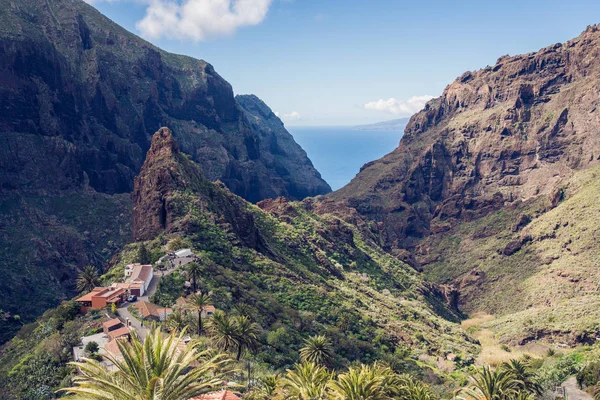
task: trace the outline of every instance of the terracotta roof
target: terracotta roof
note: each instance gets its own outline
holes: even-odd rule
[[[215,312],[216,309],[215,308],[213,305],[208,305],[203,307],[203,311],[211,312]]]
[[[116,318],[103,322],[103,326],[108,329],[115,326],[120,325],[123,323],[117,318]]]
[[[122,339],[115,339],[105,344],[104,347],[105,351],[111,355],[115,357],[120,357],[121,353],[118,346],[117,341]]]
[[[152,271],[152,265],[147,265],[135,264],[133,268],[133,271],[130,278],[129,279],[130,282],[139,281],[146,282],[149,278]]]
[[[240,400],[242,399],[232,392],[227,390],[220,390],[222,391],[213,392],[203,395],[191,398],[188,400]]]
[[[84,295],[77,299],[76,300],[76,301],[85,302],[91,302],[93,297],[97,295],[103,291],[107,290],[110,288],[100,287],[95,287],[92,291]]]
[[[141,301],[134,304],[134,306],[138,311],[143,318],[146,318],[150,316],[159,317],[166,312],[167,313],[172,313],[172,308],[160,308],[154,304],[145,301]]]
[[[113,339],[130,334],[130,329],[127,327],[121,327],[121,328],[111,331],[108,332],[108,335]]]

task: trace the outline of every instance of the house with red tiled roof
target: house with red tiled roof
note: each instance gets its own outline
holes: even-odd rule
[[[167,317],[173,313],[173,308],[165,308],[159,307],[152,303],[145,301],[139,301],[133,305],[143,319],[149,319],[159,321],[164,321]]]
[[[102,323],[104,333],[108,335],[108,332],[118,329],[123,326],[123,324],[121,320],[117,318],[114,318],[109,320]]]
[[[76,302],[80,303],[83,311],[90,309],[100,309],[108,306],[112,304],[120,304],[126,295],[126,290],[122,288],[106,287],[96,287],[89,293],[75,300]]]
[[[138,296],[143,296],[147,290],[153,277],[153,269],[152,265],[148,264],[144,264],[134,263],[135,264],[130,264],[125,267],[125,283],[130,285],[129,290],[130,294]]]
[[[188,399],[190,400],[241,400],[241,398],[234,393],[228,390],[220,390],[222,391],[217,391],[209,393],[199,396]]]
[[[131,334],[131,332],[129,328],[124,326],[120,327],[120,328],[110,331],[107,333],[111,340],[117,339],[120,338],[125,338],[129,339]]]

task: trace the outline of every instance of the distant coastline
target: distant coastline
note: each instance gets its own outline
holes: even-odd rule
[[[388,130],[358,130],[351,126],[326,126],[322,127],[314,126],[306,127],[292,126],[287,128],[297,142],[306,152],[315,167],[334,190],[339,189],[351,181],[365,163],[378,159],[394,150],[398,145],[403,133],[403,129],[395,132]]]
[[[359,125],[352,127],[353,130],[362,131],[397,131],[403,133],[406,126],[410,118],[401,118],[392,120],[384,121],[372,124],[363,125]]]

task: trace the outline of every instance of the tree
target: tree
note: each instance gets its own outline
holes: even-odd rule
[[[530,369],[526,363],[514,359],[507,362],[503,363],[501,367],[504,370],[510,373],[517,382],[518,389],[533,394],[540,395],[544,392],[542,386],[538,383],[536,375]]]
[[[336,380],[330,382],[329,386],[335,399],[344,400],[382,400],[391,398],[388,392],[388,387],[386,386],[387,372],[383,369],[376,366],[362,365],[359,367],[352,367],[345,373],[340,374]]]
[[[215,390],[224,381],[223,372],[232,361],[225,355],[221,354],[214,355],[198,351],[193,343],[181,348],[183,332],[177,336],[173,333],[164,337],[158,328],[154,327],[143,342],[134,334],[130,343],[126,341],[116,341],[123,358],[119,359],[110,356],[106,357],[116,366],[116,371],[110,371],[97,361],[86,359],[82,362],[72,363],[82,372],[74,378],[75,386],[59,390],[74,395],[79,399],[164,400],[185,400]]]
[[[138,249],[138,253],[137,257],[138,263],[143,264],[151,264],[152,262],[152,258],[145,244],[142,243],[139,247]]]
[[[189,297],[187,306],[191,309],[196,311],[198,316],[198,334],[201,334],[203,329],[202,318],[202,312],[207,306],[212,305],[212,302],[210,294],[200,292]]]
[[[252,322],[248,316],[234,316],[234,325],[236,328],[236,334],[237,354],[236,359],[238,362],[245,351],[254,351],[258,346],[259,342],[260,328],[258,324],[254,322]]]
[[[96,353],[99,351],[99,347],[98,343],[94,341],[91,341],[87,343],[85,347],[85,352],[89,355]]]
[[[189,280],[191,281],[193,290],[195,294],[197,288],[197,280],[201,277],[202,271],[203,270],[201,266],[201,265],[196,262],[189,262],[186,267],[186,271],[188,279]]]
[[[317,335],[309,338],[304,341],[304,347],[300,351],[300,357],[303,362],[313,362],[320,365],[326,365],[334,358],[334,352],[330,340],[325,336],[321,335]]]
[[[216,311],[212,317],[210,325],[210,332],[216,346],[225,351],[236,350],[236,360],[239,361],[244,352],[248,350],[253,351],[258,347],[259,341],[260,327],[256,323],[251,321],[247,316],[236,316],[230,317],[221,311]]]
[[[265,400],[278,399],[277,394],[277,390],[279,386],[280,379],[280,375],[276,374],[263,377],[258,379],[255,387],[244,396],[244,400]]]
[[[209,329],[215,345],[222,350],[227,351],[236,348],[238,339],[237,328],[233,320],[226,315],[223,311],[217,310],[213,315],[210,321]]]
[[[170,315],[168,317],[166,321],[166,328],[171,332],[181,332],[188,327],[188,320],[184,314],[181,311],[177,310]]]
[[[485,366],[478,370],[475,375],[471,376],[471,385],[466,391],[467,394],[477,400],[504,400],[518,394],[519,385],[510,372],[504,369],[500,368],[492,371],[489,366]]]
[[[426,385],[422,382],[415,379],[411,376],[407,374],[390,376],[386,379],[386,385],[393,395],[393,396],[407,400],[435,400],[439,397],[432,391],[430,387]]]
[[[293,370],[287,370],[286,374],[281,380],[281,389],[284,393],[285,398],[300,400],[323,400],[327,399],[327,386],[333,375],[328,372],[325,368],[314,363],[303,363],[301,364],[296,364]]]
[[[100,280],[99,276],[98,271],[95,266],[89,265],[83,268],[79,273],[77,281],[77,290],[80,292],[90,292],[96,287],[100,285]]]

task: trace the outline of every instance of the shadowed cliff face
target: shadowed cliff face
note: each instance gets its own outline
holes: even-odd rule
[[[350,184],[331,195],[335,199],[344,200],[370,218],[381,223],[387,234],[388,247],[413,247],[419,239],[432,233],[441,233],[460,221],[471,220],[509,204],[542,195],[551,195],[558,184],[571,176],[577,170],[598,164],[600,153],[600,96],[600,65],[597,61],[600,47],[600,33],[597,27],[590,27],[579,37],[564,44],[553,45],[534,53],[512,57],[501,57],[494,66],[464,74],[444,90],[442,96],[429,102],[423,110],[412,117],[398,148],[381,159],[367,164]]]
[[[75,280],[79,268],[91,263],[100,269],[132,237],[130,193],[150,146],[152,134],[162,126],[169,126],[183,151],[197,163],[205,180],[220,180],[236,194],[252,202],[283,196],[297,199],[331,191],[305,154],[266,105],[253,96],[235,98],[231,86],[204,61],[164,52],[123,29],[80,0],[0,0],[0,260],[0,304],[2,309],[21,316],[25,323],[62,299],[75,296]],[[19,327],[0,324],[0,342],[4,342]],[[157,209],[156,224],[167,226],[169,215]],[[263,126],[262,118],[268,118],[268,126]]]
[[[240,107],[229,84],[218,75],[210,65],[203,61],[164,52],[121,28],[81,1],[0,0],[0,106],[3,111],[0,118],[0,190],[57,192],[89,186],[97,191],[110,194],[128,192],[133,189],[133,178],[138,173],[150,144],[150,135],[163,125],[170,126],[184,151],[192,156],[209,180],[220,179],[235,193],[253,202],[279,196],[298,198],[326,193],[331,190],[313,167],[305,152],[297,145],[268,107],[258,100],[268,117],[277,119],[278,129],[266,131],[260,129],[261,122]]]

